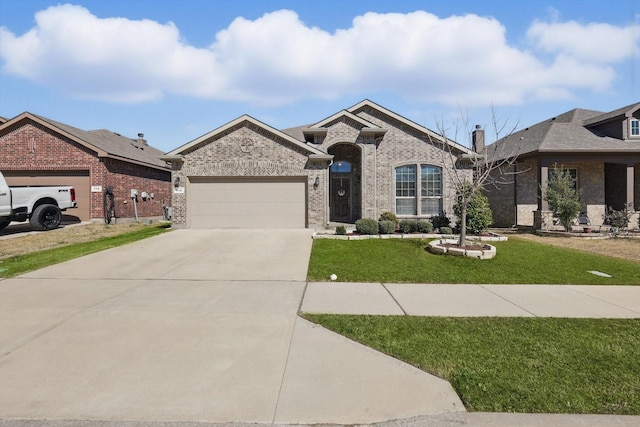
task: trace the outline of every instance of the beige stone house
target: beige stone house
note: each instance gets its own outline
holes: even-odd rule
[[[554,222],[546,201],[542,196],[554,167],[561,167],[568,170],[574,176],[582,198],[582,211],[587,214],[593,226],[602,225],[604,212],[609,207],[618,210],[629,204],[636,212],[631,220],[631,226],[637,226],[637,213],[640,209],[640,102],[609,112],[603,112],[580,109],[575,109],[521,130],[489,146],[490,152],[499,152],[509,155],[518,154],[518,159],[511,184],[487,192],[496,225],[501,226],[519,225],[540,228],[551,228]]]
[[[163,158],[172,164],[173,206],[173,222],[176,227],[195,228],[241,228],[260,227],[283,228],[322,228],[334,223],[352,223],[361,218],[377,219],[385,211],[394,212],[401,218],[427,218],[451,212],[455,194],[453,167],[459,175],[471,177],[470,150],[451,141],[412,121],[368,100],[364,101],[310,125],[278,130],[252,117],[244,115],[166,154]]]

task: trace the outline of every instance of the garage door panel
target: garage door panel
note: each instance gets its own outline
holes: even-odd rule
[[[189,205],[189,227],[194,228],[302,228],[306,226],[306,181],[301,179],[290,181],[280,179],[258,178],[254,180],[241,179],[235,180],[229,178],[220,181],[210,180],[194,179],[190,184],[188,193]]]

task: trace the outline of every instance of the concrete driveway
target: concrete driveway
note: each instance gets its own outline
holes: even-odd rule
[[[178,230],[160,236],[53,266],[17,278],[0,281],[0,419],[63,420],[234,422],[296,424],[327,423],[369,423],[434,414],[460,415],[464,408],[448,383],[306,322],[296,315],[305,289],[312,232],[308,230],[254,231],[226,230]]]

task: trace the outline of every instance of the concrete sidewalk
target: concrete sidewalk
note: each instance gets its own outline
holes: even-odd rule
[[[301,312],[335,314],[413,315],[417,316],[486,317],[556,317],[579,318],[640,318],[640,286],[523,285],[407,284],[310,282],[307,287],[301,307]]]
[[[501,427],[514,426],[639,426],[640,417],[467,413],[449,383],[304,320],[297,312],[458,316],[640,317],[640,287],[481,285],[424,285],[333,283],[305,283],[311,243],[309,230],[271,232],[262,230],[178,230],[132,244],[93,254],[0,282],[0,427],[62,426],[73,427],[170,427],[276,425],[375,425],[381,427],[439,426]]]
[[[306,286],[306,276],[311,244],[311,232],[307,230],[179,230],[56,265],[0,282],[0,417],[6,425],[64,425],[68,422],[92,425],[190,425],[199,423],[318,424],[365,424],[417,417],[464,414],[464,406],[448,382],[317,326],[297,316]]]

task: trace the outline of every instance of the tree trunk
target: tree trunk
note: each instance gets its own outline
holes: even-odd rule
[[[462,205],[461,214],[461,222],[460,231],[459,246],[463,249],[466,245],[466,225],[467,207],[467,203],[463,203]]]

